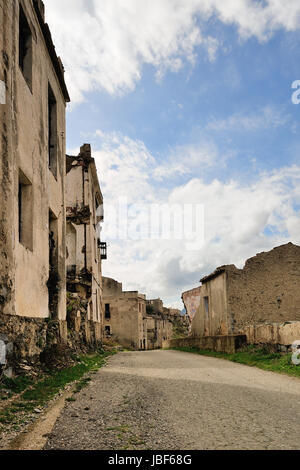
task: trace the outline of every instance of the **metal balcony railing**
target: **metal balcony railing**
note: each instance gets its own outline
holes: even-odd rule
[[[102,260],[107,260],[107,244],[106,242],[102,242],[98,241],[98,246],[100,250],[101,261]]]

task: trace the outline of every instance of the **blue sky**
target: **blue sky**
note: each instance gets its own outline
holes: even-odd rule
[[[103,234],[109,245],[110,256],[103,272],[123,282],[127,289],[137,288],[151,297],[161,296],[165,302],[180,307],[180,296],[182,291],[195,286],[200,278],[218,265],[232,262],[241,267],[247,258],[289,240],[300,244],[299,212],[300,208],[300,106],[292,103],[292,83],[300,77],[300,6],[298,1],[291,0],[289,10],[277,0],[264,1],[168,0],[160,1],[136,0],[92,1],[73,0],[71,20],[63,21],[65,9],[69,8],[70,0],[46,0],[46,11],[58,52],[66,66],[66,78],[73,101],[67,113],[67,145],[69,151],[76,151],[84,141],[92,144],[107,208]],[[127,197],[129,206],[138,203],[148,208],[149,204],[204,204],[205,239],[197,249],[189,250],[181,240],[118,240],[110,237],[109,225],[112,207],[117,205],[120,196]],[[143,227],[146,209],[134,217]]]

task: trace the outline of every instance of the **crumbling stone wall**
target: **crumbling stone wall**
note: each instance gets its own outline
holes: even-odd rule
[[[23,367],[25,362],[28,366],[40,368],[42,355],[61,344],[67,346],[67,331],[66,322],[57,320],[27,318],[14,315],[10,315],[0,314],[0,338],[4,343],[6,347],[6,357],[5,364],[2,364],[2,369],[14,373],[24,372]]]
[[[227,271],[228,319],[232,332],[244,331],[247,326],[256,324],[271,323],[280,323],[300,320],[300,247],[289,243],[289,244],[277,247],[268,252],[260,253],[246,262],[244,269],[240,270],[233,267]]]
[[[0,314],[0,347],[4,344],[5,356],[5,362],[0,364],[0,368],[8,374],[16,374],[23,373],[31,369],[39,368],[44,365],[56,367],[60,364],[63,366],[68,365],[72,352],[83,353],[96,350],[102,346],[100,325],[98,323],[88,320],[86,313],[86,307],[81,299],[68,297],[68,309],[67,320],[39,319],[29,318],[12,315],[8,315]]]
[[[300,321],[296,322],[274,323],[269,323],[254,325],[250,325],[245,328],[245,333],[247,338],[247,342],[251,344],[270,345],[274,345],[278,349],[285,352],[290,350],[293,343],[300,338]]]
[[[103,204],[103,200],[94,160],[91,155],[91,147],[88,143],[80,147],[79,156],[66,156],[66,205],[67,227],[67,287],[68,293],[76,293],[85,304],[86,320],[92,324],[93,335],[99,336],[98,340],[103,337],[103,322],[104,314],[103,307],[102,262],[100,250],[100,232],[98,224],[103,220],[103,213],[100,217],[99,210]]]
[[[102,335],[101,324],[88,318],[88,300],[75,293],[67,293],[67,316],[68,336],[67,334],[68,346],[72,349],[82,351],[86,351],[96,349],[102,345]]]

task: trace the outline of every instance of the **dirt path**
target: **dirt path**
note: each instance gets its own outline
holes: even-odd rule
[[[145,352],[121,353],[109,359],[108,364],[95,375],[90,385],[76,396],[76,401],[66,405],[46,445],[45,449],[120,449],[182,450],[200,449],[300,449],[300,380],[213,358],[173,351],[152,351]]]

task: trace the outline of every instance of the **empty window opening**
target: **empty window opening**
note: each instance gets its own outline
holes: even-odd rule
[[[18,200],[18,209],[19,241],[23,246],[32,251],[33,249],[33,193],[32,184],[20,170],[19,173]]]
[[[204,297],[204,302],[205,312],[208,316],[209,312],[209,297]]]
[[[97,265],[98,261],[98,242],[96,238],[97,237],[94,237],[94,241],[95,257],[95,262]]]
[[[57,147],[58,143],[57,138],[57,104],[55,96],[50,85],[48,85],[48,141],[49,163],[49,169],[53,174],[56,179],[57,177]]]
[[[105,317],[106,319],[110,319],[111,317],[110,308],[110,304],[105,304]]]
[[[89,304],[90,316],[90,320],[94,321],[92,320],[94,320],[93,304],[93,303],[91,300]]]
[[[105,326],[105,332],[107,336],[111,334],[111,330],[110,326]]]
[[[32,33],[30,27],[23,9],[21,5],[19,7],[19,65],[25,79],[31,90],[32,87]]]
[[[49,278],[47,283],[49,296],[49,312],[51,317],[56,318],[58,314],[59,287],[58,257],[58,220],[50,209],[49,214]]]
[[[70,277],[74,278],[76,275],[76,254],[77,234],[76,229],[72,223],[67,223],[66,234],[66,248],[67,270],[67,275]]]
[[[96,314],[97,320],[98,322],[100,317],[99,312],[99,308],[98,297],[99,293],[98,295],[98,289],[96,292]]]

